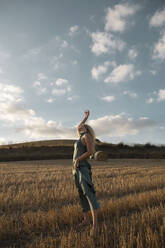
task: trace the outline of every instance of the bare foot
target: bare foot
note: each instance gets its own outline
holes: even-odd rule
[[[99,229],[98,227],[97,227],[92,227],[90,231],[90,236],[96,237],[94,236],[98,235]]]

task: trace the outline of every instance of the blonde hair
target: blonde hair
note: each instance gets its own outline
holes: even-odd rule
[[[95,133],[92,127],[87,124],[84,124],[84,126],[89,134],[90,134],[93,142],[93,151],[94,149],[93,155],[90,156],[91,159],[96,151],[95,148]]]

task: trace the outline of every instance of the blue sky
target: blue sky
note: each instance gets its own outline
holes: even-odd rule
[[[96,0],[91,1],[69,0],[14,0],[0,0],[0,28],[1,32],[0,45],[0,119],[1,123],[0,134],[0,144],[13,143],[36,140],[55,139],[73,139],[77,138],[76,126],[83,117],[84,110],[90,109],[90,116],[88,123],[95,129],[96,137],[103,141],[114,143],[124,142],[129,144],[140,143],[165,144],[165,117],[164,113],[165,101],[165,83],[164,79],[165,57],[165,4],[163,0],[120,1]]]

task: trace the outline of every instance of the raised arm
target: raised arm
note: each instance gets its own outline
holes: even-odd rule
[[[83,113],[85,113],[85,115],[83,119],[78,126],[78,128],[85,124],[85,123],[87,120],[90,113],[89,110],[87,110]]]

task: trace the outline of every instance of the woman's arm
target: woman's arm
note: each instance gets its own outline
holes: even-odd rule
[[[83,125],[84,125],[87,120],[90,113],[89,110],[86,110],[85,112],[85,116],[78,126],[78,128]]]

